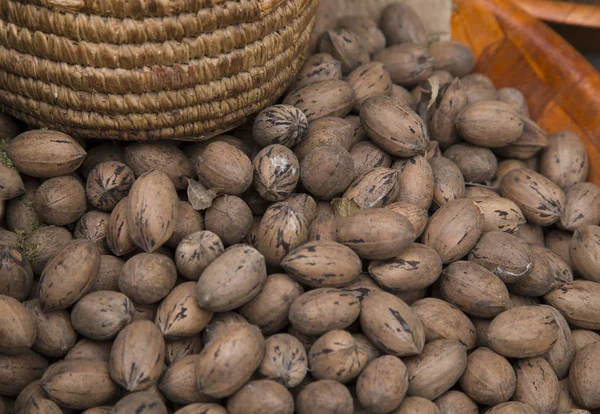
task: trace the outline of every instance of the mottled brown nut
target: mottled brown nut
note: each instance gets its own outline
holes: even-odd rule
[[[434,59],[433,64],[434,69],[443,70],[447,71],[452,75],[458,77],[464,76],[472,72],[475,65],[475,60],[472,51],[463,43],[451,40],[449,41],[442,41],[433,43],[429,47],[429,51]]]
[[[538,356],[549,350],[558,341],[559,327],[551,307],[542,306],[522,306],[506,310],[494,318],[488,328],[488,336],[490,348],[502,355],[511,358],[524,358]]]
[[[541,226],[528,223],[524,223],[520,228],[515,234],[518,237],[526,241],[527,243],[543,247],[544,245],[544,232]]]
[[[576,230],[572,238],[569,251],[572,263],[574,268],[582,278],[595,282],[600,282],[600,226],[592,226],[590,225]]]
[[[395,212],[404,216],[410,221],[414,228],[417,239],[422,233],[424,231],[428,221],[429,217],[427,210],[421,208],[413,204],[407,202],[403,202],[399,201],[388,205],[386,208],[390,209]]]
[[[408,376],[406,368],[403,362],[398,358],[394,356],[388,355],[376,359],[370,362],[358,377],[356,389],[358,400],[364,408],[374,413],[386,413],[396,409],[404,398],[408,387]]]
[[[175,254],[175,262],[178,270],[186,279],[193,280],[198,280],[206,267],[224,252],[224,247],[221,241],[217,235],[209,231],[199,231],[191,234],[185,237],[178,245]]]
[[[168,412],[161,395],[158,392],[156,388],[154,388],[146,391],[134,392],[122,398],[111,408],[111,413],[118,414],[125,414],[140,411],[146,411],[150,414],[167,414]]]
[[[192,233],[204,230],[204,214],[200,211],[195,210],[189,201],[182,201],[180,200],[177,205],[177,220],[175,228],[171,236],[165,244],[165,246],[174,250],[183,238]]]
[[[64,358],[66,360],[100,360],[108,363],[112,344],[110,341],[94,341],[86,338],[82,338],[73,346]]]
[[[147,304],[152,304],[161,300],[171,291],[175,284],[177,275],[176,267],[173,261],[169,258],[161,254],[155,253],[151,254],[147,253],[139,253],[126,261],[121,270],[119,278],[119,290],[128,296],[134,303]]]
[[[133,172],[137,177],[151,170],[158,170],[164,172],[169,178],[177,189],[186,189],[188,184],[187,178],[195,178],[195,173],[194,168],[192,163],[181,150],[172,144],[160,142],[141,142],[128,145],[125,150],[125,163]]]
[[[406,397],[402,402],[398,408],[398,409],[393,412],[395,414],[440,414],[439,408],[431,401],[427,399],[420,397]]]
[[[542,151],[540,161],[540,173],[555,183],[565,191],[575,184],[586,181],[589,169],[589,159],[584,144],[576,133],[569,131],[561,131],[551,135],[548,139],[548,146]]]
[[[600,364],[600,342],[595,342],[586,346],[578,352],[571,366],[569,373],[569,388],[576,402],[589,409],[600,407],[600,397],[597,391],[600,384],[600,379],[598,375]]]
[[[361,271],[362,264],[359,257],[349,248],[340,243],[329,241],[321,241],[319,242],[309,242],[302,245],[292,251],[282,260],[281,265],[286,272],[295,279],[306,285],[313,287],[341,287],[351,282],[357,278]]]
[[[318,336],[335,329],[344,329],[351,325],[358,318],[360,311],[360,301],[351,293],[343,290],[331,288],[320,288],[304,293],[295,299],[289,310],[289,319],[293,326],[299,331],[308,335]]]
[[[354,129],[352,123],[342,118],[327,116],[311,122],[301,142],[294,148],[294,152],[300,161],[301,161],[313,150],[320,146],[327,145],[331,145],[343,148],[349,150],[352,144]]]
[[[257,154],[253,161],[254,179],[254,184],[261,197],[270,201],[282,201],[293,192],[300,178],[300,166],[296,155],[289,149],[283,145],[275,144],[266,147]]]
[[[381,260],[390,259],[400,254],[412,245],[416,237],[414,229],[410,221],[403,216],[389,209],[371,208],[359,212],[351,216],[339,219],[337,235],[337,241],[353,249],[361,258]]]
[[[60,401],[62,407],[81,410],[110,403],[119,395],[119,387],[111,379],[108,365],[105,361],[91,360],[72,360],[68,361],[60,361],[50,366],[41,379],[41,387],[49,397],[56,401]]]
[[[175,287],[164,299],[159,306],[156,314],[155,323],[160,329],[163,335],[168,338],[189,337],[199,334],[208,324],[213,316],[212,312],[207,311],[199,307],[196,295],[196,283],[192,282],[185,282]]]
[[[297,396],[296,407],[298,414],[352,414],[354,411],[352,396],[348,388],[336,381],[330,380],[320,380],[311,383],[304,387]]]
[[[441,412],[446,413],[452,413],[477,414],[479,411],[478,405],[466,394],[460,391],[450,390],[438,397],[434,402]]]
[[[515,202],[519,206],[528,222],[542,226],[548,226],[557,221],[560,217],[564,208],[565,200],[565,195],[561,188],[547,178],[540,174],[528,169],[519,169],[511,171],[505,175],[501,183],[500,189],[503,197],[507,198]]]
[[[166,340],[166,364],[171,365],[177,361],[187,356],[198,354],[202,350],[203,346],[202,340],[200,334],[195,336],[175,339],[170,340]]]
[[[570,256],[570,245],[573,234],[567,231],[563,231],[558,229],[553,229],[546,234],[545,239],[545,245],[553,252],[559,256],[571,267],[573,266]]]
[[[64,245],[72,240],[72,235],[68,230],[62,227],[52,226],[42,226],[26,237],[24,244],[25,249],[36,253],[30,259],[30,263],[33,270],[36,275],[40,275],[47,263]]]
[[[405,43],[412,43],[426,45],[428,38],[426,29],[418,14],[410,6],[399,3],[393,3],[382,10],[379,26],[387,39],[388,44],[393,45]]]
[[[112,211],[106,225],[106,238],[107,246],[114,255],[121,256],[133,252],[137,247],[129,235],[129,227],[127,217],[127,201],[128,197],[124,197],[115,207]]]
[[[573,326],[588,329],[596,330],[600,329],[600,325],[597,316],[600,311],[600,283],[583,280],[577,280],[562,285],[544,296],[545,302],[554,307],[561,312],[567,321]]]
[[[432,170],[434,181],[433,202],[438,206],[443,206],[454,200],[465,198],[465,179],[461,170],[458,165],[448,158],[444,157],[435,157],[429,161]]]
[[[512,367],[507,359],[488,348],[483,347],[476,350],[469,355],[466,369],[460,380],[460,386],[473,400],[480,404],[493,406],[508,401],[513,394],[516,386],[516,377]]]
[[[483,193],[477,194],[467,193],[468,198],[472,198],[481,210],[484,216],[484,221],[483,232],[496,231],[500,231],[511,234],[515,234],[526,222],[525,218],[520,208],[512,201],[499,196],[490,190],[491,194]],[[488,190],[482,187],[468,187],[468,189],[481,189]]]
[[[501,181],[506,174],[512,170],[524,168],[528,168],[527,163],[521,160],[513,159],[506,159],[508,160],[503,160],[499,162],[496,170],[496,174],[495,178],[491,183],[491,188],[495,189],[499,189]]]
[[[459,199],[451,201],[441,208],[432,216],[426,229],[422,237],[422,242],[437,251],[441,258],[443,263],[447,264],[457,260],[465,256],[473,247],[477,242],[482,233],[484,221],[484,217],[481,211],[471,199]]]
[[[399,170],[399,176],[400,188],[397,201],[410,203],[420,208],[428,210],[430,208],[434,194],[434,177],[431,165],[425,158],[419,155],[397,161],[392,166],[393,169]]]
[[[219,336],[207,343],[196,361],[196,375],[199,391],[215,398],[221,398],[232,395],[248,381],[263,359],[265,351],[265,341],[258,327],[248,324],[238,324],[224,329]]]
[[[379,291],[374,291],[362,299],[360,319],[361,328],[368,339],[379,349],[385,353],[401,357],[420,354],[425,342],[425,329],[415,312],[403,301],[390,293]]]
[[[527,404],[533,408],[536,413],[550,413],[555,412],[557,406],[560,389],[558,380],[548,362],[538,356],[534,358],[522,359],[517,361],[515,368],[516,378],[517,378],[515,392],[512,398],[513,400]]]
[[[260,227],[260,222],[262,218],[262,216],[254,216],[252,226],[248,234],[244,240],[244,244],[245,243],[255,248],[257,248],[258,244],[258,231]]]
[[[496,276],[480,265],[465,261],[458,261],[449,265],[442,273],[440,280],[440,290],[442,298],[446,300],[468,314],[476,317],[487,318],[495,316],[509,309],[510,305],[509,293],[503,282]]]
[[[369,55],[371,55],[386,47],[386,38],[382,31],[378,27],[377,23],[372,19],[366,16],[360,15],[350,15],[342,17],[337,20],[337,27],[343,29],[349,30],[355,34],[362,45]]]
[[[265,258],[259,251],[247,245],[237,245],[228,249],[211,263],[207,267],[202,274],[197,285],[197,299],[201,308],[214,312],[223,312],[235,309],[248,302],[260,292],[266,281],[267,276]]]
[[[478,202],[483,199],[492,198],[501,198],[495,190],[490,187],[481,186],[477,185],[471,186],[467,185],[465,192],[465,198],[470,198],[474,199]]]
[[[271,266],[279,266],[283,258],[294,249],[307,241],[308,237],[308,224],[304,216],[287,203],[282,202],[271,205],[267,210],[263,216],[258,231],[258,236],[257,241],[258,249],[264,256],[267,264]]]
[[[251,300],[238,309],[239,313],[251,323],[259,327],[264,334],[271,334],[279,331],[289,324],[289,315],[292,304],[304,291],[300,284],[285,274],[273,274],[268,276],[264,285],[260,293]]]
[[[260,112],[255,119],[252,132],[253,138],[258,144],[264,147],[269,145],[278,144],[290,148],[296,145],[301,140],[308,125],[306,117],[302,111],[290,105],[273,105]],[[339,62],[332,61],[330,63],[339,68]],[[339,76],[333,76],[334,79],[341,79],[341,71]],[[303,76],[310,77],[308,73]]]
[[[522,118],[524,125],[523,133],[518,139],[509,145],[504,147],[495,148],[494,152],[499,155],[509,158],[516,158],[530,161],[536,164],[538,159],[536,156],[539,152],[539,151],[548,146],[548,141],[546,132],[537,124],[533,121],[527,118]],[[538,167],[528,167],[534,170]]]
[[[352,200],[361,208],[365,209],[385,206],[397,200],[399,192],[399,171],[394,169],[378,167],[356,178],[352,184],[347,188],[342,197],[344,200]]]
[[[547,305],[541,305],[545,308],[552,312],[559,327],[558,338],[556,342],[543,356],[543,357],[551,366],[559,379],[561,379],[568,375],[569,369],[577,351],[576,350],[572,338],[571,330],[568,323],[562,314],[556,309]]]
[[[472,73],[461,77],[461,81],[465,89],[466,89],[469,103],[473,103],[486,100],[494,100],[498,99],[498,94],[491,80],[485,75],[477,73]]]
[[[292,394],[282,385],[274,381],[268,380],[256,380],[249,382],[227,400],[227,412],[230,414],[257,414],[269,412],[269,413],[294,414],[294,400]]]
[[[440,258],[436,251],[431,248],[421,244],[415,243],[398,255],[390,259],[382,261],[373,261],[368,265],[369,273],[379,285],[391,291],[415,291],[426,288],[435,282],[441,274],[442,268],[442,263]]]
[[[467,141],[476,145],[492,148],[502,147],[510,144],[518,140],[522,135],[525,123],[520,116],[511,106],[500,101],[491,101],[487,100],[471,103],[463,108],[458,114],[455,121],[459,134]]]
[[[521,116],[525,118],[529,118],[529,112],[527,100],[520,90],[514,88],[508,87],[498,89],[497,93],[500,100],[512,106]]]
[[[327,53],[317,53],[308,57],[304,64],[297,74],[292,86],[293,89],[299,89],[305,86],[315,83],[328,80],[342,80],[342,75],[341,62],[337,60]]]
[[[102,341],[114,338],[122,328],[132,320],[134,312],[134,306],[128,297],[121,293],[108,291],[100,291],[90,293],[79,300],[71,312],[71,321],[75,330],[82,335],[91,339]]]
[[[317,214],[317,204],[313,197],[305,193],[294,193],[289,196],[282,201],[285,202],[292,206],[295,210],[303,215],[309,224],[313,221]]]
[[[378,96],[389,96],[391,92],[392,82],[389,73],[381,62],[370,62],[361,65],[348,74],[346,81],[350,84],[354,91],[355,95],[355,100],[353,109],[354,113],[359,113],[361,107],[365,100],[371,97]]]
[[[44,311],[50,311],[68,308],[86,294],[96,279],[100,264],[100,252],[95,244],[86,240],[74,240],[63,247],[47,264],[41,276],[38,289],[40,304]]]
[[[578,230],[590,225],[596,225],[600,224],[600,187],[592,183],[577,183],[567,190],[565,195],[566,201],[559,223],[560,227],[567,230],[572,231]]]
[[[111,211],[121,199],[126,197],[135,179],[134,174],[126,164],[116,161],[107,161],[99,164],[89,172],[86,184],[86,195],[91,205],[100,210],[105,211]]]
[[[348,83],[341,80],[326,80],[304,86],[288,94],[283,100],[283,104],[294,106],[303,112],[309,122],[327,116],[344,117],[349,113],[354,103],[354,92],[352,88]]]
[[[11,297],[0,295],[0,351],[5,354],[11,355],[15,355],[23,353],[29,350],[35,342],[37,333],[36,323],[35,319],[25,306],[15,299]]]
[[[344,119],[349,122],[352,126],[353,130],[352,137],[350,141],[351,143],[351,147],[359,143],[360,142],[365,141],[369,139],[361,124],[360,116],[356,115],[347,115]]]
[[[411,307],[421,321],[424,327],[426,336],[426,341],[429,342],[439,339],[446,339],[457,340],[469,350],[475,348],[476,344],[476,333],[474,325],[466,315],[454,306],[442,300],[434,298],[424,298],[414,302]]]
[[[23,184],[25,193],[20,196],[7,201],[5,200],[0,201],[0,220],[4,220],[4,216],[6,216],[6,228],[11,231],[25,232],[27,235],[35,230],[40,226],[41,220],[35,209],[35,193],[40,185],[39,181],[34,178],[25,177]]]
[[[224,142],[215,142],[208,145],[204,151],[196,157],[195,166],[200,182],[207,188],[212,188],[219,189],[222,193],[235,195],[240,194],[249,188],[252,182],[253,171],[251,162],[247,155],[235,147]]]
[[[175,230],[178,216],[178,198],[176,190],[168,176],[159,170],[153,170],[140,176],[134,183],[126,200],[126,209],[127,231],[128,235],[135,244],[146,252],[151,253],[158,249],[169,240]]]
[[[533,259],[533,265],[530,271],[521,277],[517,279],[515,283],[511,283],[510,288],[513,293],[524,296],[541,296],[549,292],[555,287],[558,282],[548,259],[549,254],[553,254],[550,251],[540,246],[532,245]]]
[[[341,330],[331,330],[317,339],[311,347],[308,353],[309,368],[312,376],[318,380],[327,379],[347,383],[358,376],[368,363],[368,354],[361,348],[357,347],[355,339],[349,332]]]
[[[310,223],[308,241],[336,241],[337,223],[337,218],[335,214],[333,206],[328,202],[319,202],[317,205],[317,212],[314,220]]]
[[[204,218],[206,230],[210,231],[217,235],[226,246],[235,244],[241,242],[249,232],[252,225],[252,212],[248,205],[239,197],[225,195],[215,199],[212,204],[205,212]]]
[[[128,391],[141,391],[146,390],[158,382],[164,366],[165,343],[159,328],[153,323],[149,321],[134,321],[121,330],[113,343],[110,356],[110,373],[113,380]]]
[[[423,397],[432,400],[438,397],[454,385],[462,375],[467,365],[467,348],[457,340],[439,339],[428,343],[424,346],[423,351],[418,355],[404,359],[410,380],[407,395]]]
[[[486,148],[479,147],[464,143],[453,145],[444,152],[444,156],[454,162],[460,169],[464,177],[465,181],[475,183],[483,183],[493,178],[496,174],[497,164],[497,160],[492,151]]]
[[[288,334],[281,333],[273,335],[266,339],[265,344],[265,353],[264,358],[259,368],[260,374],[269,379],[277,381],[289,388],[293,388],[300,384],[307,374],[308,368],[308,358],[305,350],[301,342],[293,336]]]
[[[359,66],[370,61],[369,54],[356,34],[351,31],[344,29],[332,29],[324,32],[319,39],[318,44],[319,53],[327,53],[341,62],[342,74],[346,75]]]
[[[412,43],[404,43],[387,47],[374,55],[372,60],[384,63],[384,68],[389,71],[392,81],[396,84],[409,86],[414,85],[429,78],[432,72],[433,62],[433,58],[425,46]]]
[[[0,391],[4,397],[9,396],[15,397],[30,383],[42,377],[48,366],[48,361],[43,357],[31,350],[28,350],[18,355],[2,355],[2,363],[0,366]]]
[[[33,274],[32,267],[22,251],[16,246],[4,245],[0,245],[0,295],[5,295],[13,298],[19,301],[25,300],[28,296],[31,290],[33,283]]]
[[[108,250],[106,242],[106,233],[107,223],[110,217],[108,213],[103,212],[96,210],[92,210],[83,215],[76,224],[73,234],[75,239],[86,239],[95,243],[98,247],[101,253],[102,254],[106,254]]]
[[[166,371],[162,377],[158,386],[160,390],[165,396],[169,400],[179,404],[186,404],[208,402],[212,402],[216,400],[199,392],[195,371],[196,362],[200,355],[187,355],[174,362]]]
[[[361,122],[366,132],[375,143],[392,155],[403,157],[410,157],[419,153],[425,149],[428,139],[424,123],[414,111],[397,103],[392,97],[374,97],[368,99],[363,105],[360,112]]]
[[[223,142],[231,145],[237,148],[249,157],[251,157],[254,150],[253,143],[247,140],[243,140],[235,136],[224,134],[222,134],[205,141],[188,143],[181,148],[184,153],[193,164],[200,153],[201,154],[209,144],[216,142]],[[242,130],[243,126],[236,130],[238,131]]]
[[[390,95],[398,104],[409,107],[411,110],[416,111],[417,107],[417,103],[410,91],[399,85],[392,84]]]
[[[18,170],[24,174],[34,177],[54,177],[68,174],[74,172],[83,162],[86,152],[76,140],[68,135],[57,131],[43,130],[30,130],[19,135],[12,139],[6,147],[6,153],[13,162]]]
[[[426,104],[429,109],[428,121],[429,129],[432,139],[437,141],[441,147],[445,149],[459,141],[455,120],[458,114],[468,103],[468,99],[465,91],[459,79],[454,79],[450,84],[443,86],[438,93],[437,98],[432,97],[435,101],[434,105],[431,101]]]
[[[24,194],[25,194],[25,187],[22,179],[18,171],[3,164],[0,164],[0,200],[4,201],[13,199]]]
[[[86,212],[87,206],[87,202],[84,188],[78,179],[71,176],[62,176],[53,178],[47,180],[39,186],[35,194],[35,209],[41,219],[46,223],[56,225],[64,225],[74,223]]]
[[[111,141],[100,144],[89,149],[85,158],[81,166],[82,175],[86,178],[88,177],[91,170],[101,163],[114,161],[117,162],[124,163],[124,147],[122,144],[115,141]]]
[[[491,231],[483,234],[477,243],[469,253],[468,260],[484,267],[492,272],[506,283],[513,283],[518,282],[524,278],[534,268],[534,254],[532,248],[527,243],[513,235],[504,232],[496,231]]]

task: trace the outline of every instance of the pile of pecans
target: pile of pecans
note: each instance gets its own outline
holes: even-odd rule
[[[515,88],[496,89],[487,77],[473,73],[474,59],[468,48],[452,40],[427,45],[427,34],[415,11],[396,3],[384,10],[379,24],[363,16],[344,17],[318,40],[318,53],[309,57],[281,104],[266,108],[249,124],[205,142],[86,142],[53,130],[22,130],[17,121],[0,114],[0,189],[0,351],[0,413],[277,414],[477,414],[580,414],[600,411],[600,187],[586,181],[589,165],[584,145],[574,132],[564,131],[549,136],[529,117],[526,98]]]

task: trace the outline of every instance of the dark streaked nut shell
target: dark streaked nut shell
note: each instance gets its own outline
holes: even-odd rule
[[[302,111],[289,105],[273,105],[260,112],[255,119],[252,132],[253,138],[259,145],[264,146],[279,144],[289,148],[293,147],[301,140],[308,125],[306,117]],[[336,79],[341,79],[341,70],[338,76],[333,77]],[[333,65],[339,68],[339,62],[335,62]],[[314,55],[311,59],[315,59]]]

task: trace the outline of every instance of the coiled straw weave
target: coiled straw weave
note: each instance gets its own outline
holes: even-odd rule
[[[0,0],[0,109],[34,126],[56,129],[81,137],[125,140],[176,139],[203,140],[241,124],[252,114],[275,101],[287,88],[305,58],[318,0],[98,0]]]

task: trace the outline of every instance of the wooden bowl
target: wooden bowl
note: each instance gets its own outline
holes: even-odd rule
[[[600,185],[600,73],[578,52],[566,41],[544,23],[529,14],[519,6],[521,0],[454,0],[455,4],[452,20],[453,38],[470,46],[478,60],[474,71],[488,75],[497,88],[512,86],[521,89],[528,101],[531,117],[550,133],[568,129],[577,133],[585,143],[590,159],[589,181]]]

